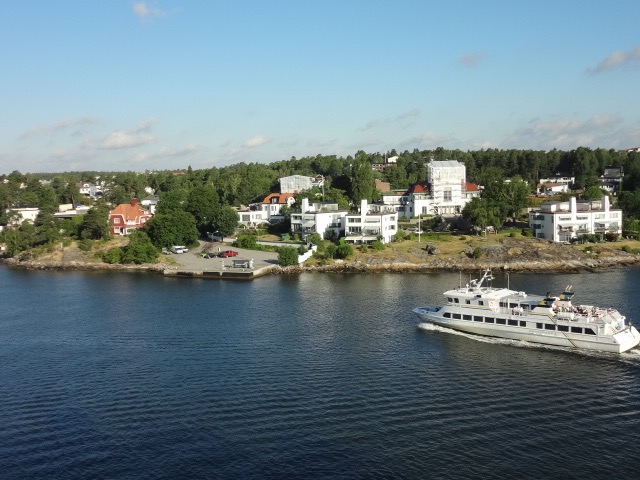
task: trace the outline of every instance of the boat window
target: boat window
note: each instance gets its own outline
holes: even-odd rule
[[[517,308],[518,306],[519,305],[515,303],[511,303],[509,306],[511,307],[509,308]]]
[[[506,319],[501,318],[497,318],[496,321],[497,324],[505,325],[506,323]]]
[[[478,303],[480,305],[484,305],[484,301],[483,300],[479,300]]]
[[[453,316],[454,319],[460,319],[461,317],[461,315],[456,313],[454,313]]]
[[[505,307],[506,309],[507,305],[507,302],[503,302],[501,301],[499,305],[501,306],[499,307]]]
[[[523,320],[519,321],[520,322],[520,326],[522,327],[526,327],[526,321],[521,321]]]
[[[590,328],[585,328],[584,331],[585,334],[591,335],[595,335],[595,332]]]
[[[513,326],[518,326],[518,321],[516,320],[510,320],[512,319],[508,320],[508,325]]]
[[[459,299],[458,298],[454,298],[454,303],[459,303]]]
[[[565,325],[558,325],[557,327],[558,331],[567,332],[569,331],[569,327]]]
[[[494,321],[495,319],[490,317],[486,317],[485,320],[486,323],[494,323]]]
[[[464,316],[463,314],[463,320],[471,320],[472,318],[472,316],[470,315],[465,314]]]
[[[466,304],[470,304],[471,302],[471,301],[467,299],[465,302]]]
[[[545,329],[548,330],[555,330],[555,324],[545,324]]]
[[[536,323],[536,328],[541,329],[543,328],[543,324],[541,323]]]
[[[451,318],[451,313],[449,312],[445,312],[443,315],[443,317],[447,318]]]
[[[483,321],[483,317],[479,316],[475,316],[474,315],[473,320],[477,322],[481,322]]]
[[[571,328],[571,332],[574,333],[582,333],[582,328],[580,327],[576,327],[572,326]]]
[[[449,303],[452,303],[453,301],[454,300],[450,297],[447,298],[447,299]]]

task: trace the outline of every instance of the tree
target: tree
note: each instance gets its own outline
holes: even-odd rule
[[[182,211],[175,211],[168,213],[158,213],[147,222],[144,229],[153,244],[160,248],[167,248],[176,245],[191,245],[198,239],[198,233],[195,220],[192,214]]]
[[[109,235],[109,225],[108,221],[109,215],[109,210],[105,203],[99,203],[93,207],[85,214],[79,229],[79,237],[82,239],[98,239],[107,238]]]
[[[598,186],[597,185],[593,185],[585,189],[585,190],[582,195],[585,200],[600,200],[602,197],[603,193],[602,189]]]
[[[186,208],[189,191],[183,188],[178,188],[162,193],[156,209],[157,214],[163,214],[175,211],[184,211]]]
[[[234,234],[237,228],[239,220],[237,212],[232,207],[227,206],[218,208],[214,213],[210,224],[211,232],[216,232],[221,236],[228,236]]]
[[[150,239],[145,232],[139,230],[132,232],[129,236],[129,244],[124,248],[124,252],[122,258],[122,263],[132,263],[136,264],[151,263],[157,259],[159,255],[158,249],[153,245]]]
[[[281,247],[278,251],[278,261],[279,265],[284,266],[298,265],[298,250],[294,247]]]
[[[205,234],[207,230],[208,220],[213,219],[216,211],[219,207],[219,198],[215,189],[209,185],[203,185],[192,189],[187,198],[185,210],[193,215],[199,230],[201,234]]]
[[[373,170],[371,164],[368,160],[363,152],[358,152],[352,168],[351,199],[354,204],[359,204],[361,200],[365,199],[370,202],[373,198],[374,186]]]

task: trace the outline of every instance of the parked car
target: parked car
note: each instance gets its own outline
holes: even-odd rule
[[[188,248],[184,246],[178,245],[171,247],[171,252],[175,254],[180,254],[188,252]]]
[[[234,257],[238,255],[238,252],[236,251],[231,250],[227,250],[219,253],[218,256],[223,258]]]

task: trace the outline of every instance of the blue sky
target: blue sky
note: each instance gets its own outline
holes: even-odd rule
[[[147,0],[143,1],[29,0],[0,0],[0,173],[94,170],[143,170],[219,167],[240,162],[269,162],[312,155],[352,155],[359,150],[375,152],[444,148],[572,149],[581,146],[621,149],[640,145],[640,4],[637,0],[583,1],[309,0]]]

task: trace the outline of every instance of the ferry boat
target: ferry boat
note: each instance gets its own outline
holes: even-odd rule
[[[572,304],[573,291],[570,285],[558,296],[530,295],[524,292],[492,287],[490,283],[493,278],[490,270],[484,270],[482,278],[469,281],[467,285],[444,292],[447,303],[442,306],[417,307],[413,311],[421,320],[460,331],[487,336],[518,340],[542,344],[608,352],[622,353],[640,344],[640,333],[616,309]]]

